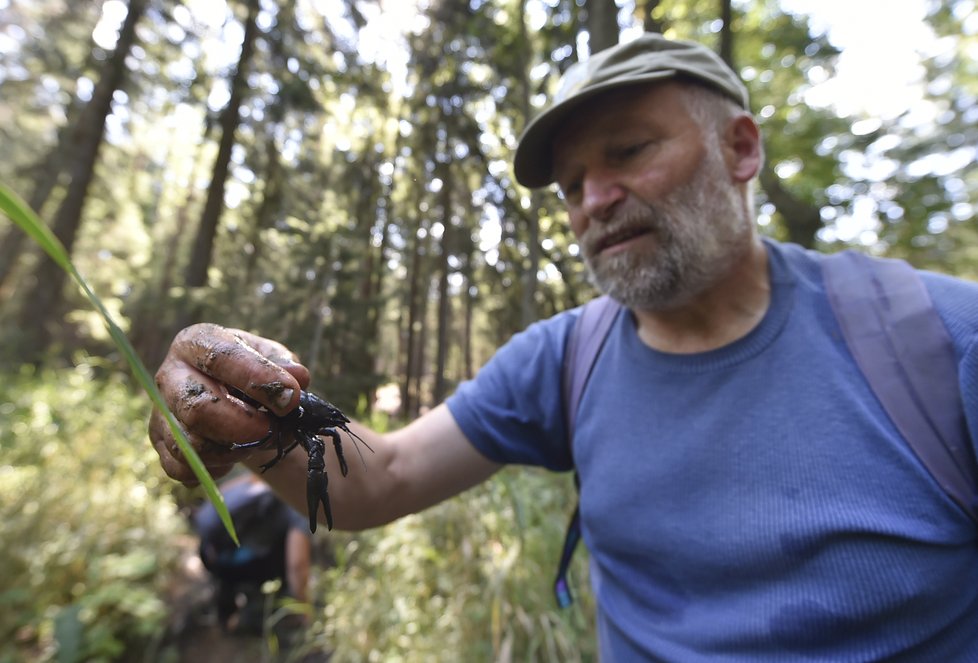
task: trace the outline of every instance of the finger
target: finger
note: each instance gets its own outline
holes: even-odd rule
[[[280,415],[284,415],[297,405],[301,387],[297,378],[289,371],[269,359],[233,330],[210,324],[198,324],[181,331],[170,348],[172,356],[220,382],[233,387]],[[281,353],[275,355],[283,358],[291,355],[280,345]]]
[[[268,414],[259,410],[253,403],[246,402],[231,392],[224,384],[181,361],[167,360],[157,374],[157,383],[169,409],[186,429],[195,436],[220,443],[227,447],[234,443],[254,441],[266,436],[272,424]]]
[[[159,411],[154,409],[149,422],[149,437],[160,458],[161,465],[168,476],[189,486],[196,486],[199,482],[175,440],[164,417]],[[185,435],[195,448],[201,447],[202,452],[198,454],[213,478],[220,478],[230,471],[241,454],[237,454],[224,447],[219,447],[220,451],[215,453],[214,448],[203,452],[208,446],[217,447],[217,445],[207,445],[205,441],[183,430]]]
[[[281,343],[238,329],[230,329],[231,332],[239,336],[246,342],[271,361],[283,368],[295,377],[302,389],[306,389],[310,382],[310,374],[307,368],[300,363],[298,356]]]

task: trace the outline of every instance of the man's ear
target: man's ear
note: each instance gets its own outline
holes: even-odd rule
[[[757,175],[761,168],[763,160],[763,154],[759,130],[753,119],[747,113],[737,116],[729,122],[724,134],[724,152],[727,165],[733,179],[738,182],[747,182]]]

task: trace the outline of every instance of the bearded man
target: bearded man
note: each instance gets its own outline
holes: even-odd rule
[[[590,553],[600,649],[604,661],[975,660],[978,655],[978,548],[975,524],[924,468],[877,399],[843,339],[816,253],[758,236],[751,188],[763,162],[761,141],[742,82],[715,54],[699,45],[647,34],[574,65],[552,105],[527,126],[515,156],[515,175],[526,187],[557,185],[595,285],[621,305],[595,362],[569,435],[560,380],[569,338],[581,310],[561,313],[515,336],[445,403],[400,430],[382,435],[353,425],[374,450],[369,470],[329,484],[336,525],[347,530],[376,526],[458,494],[509,464],[535,465],[580,475],[580,528]],[[268,418],[231,395],[230,386],[281,415],[294,408],[310,377],[288,350],[271,340],[204,324],[178,334],[157,380],[199,448],[262,438]],[[920,274],[954,346],[972,456],[978,414],[978,287],[930,272]],[[305,458],[290,454],[262,476],[295,507],[303,509]],[[157,412],[149,429],[165,470],[177,480],[194,480]],[[257,470],[275,451],[241,450],[207,458],[219,472],[236,459]],[[261,385],[284,385],[271,396]]]

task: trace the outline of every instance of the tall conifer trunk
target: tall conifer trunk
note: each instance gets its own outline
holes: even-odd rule
[[[127,15],[121,30],[114,52],[105,62],[89,102],[80,115],[69,145],[71,162],[66,169],[70,178],[66,193],[53,217],[52,230],[70,256],[80,228],[82,213],[104,136],[106,119],[110,113],[113,95],[124,83],[127,69],[125,62],[136,40],[136,26],[146,9],[147,0],[130,0]],[[30,361],[37,361],[52,339],[52,327],[61,320],[66,275],[57,264],[45,255],[39,261],[29,280],[34,295],[25,298],[20,313],[20,328],[22,332],[22,357]]]

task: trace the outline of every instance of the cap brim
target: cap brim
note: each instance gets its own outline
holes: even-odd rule
[[[675,77],[678,72],[674,70],[661,70],[644,75],[609,81],[586,89],[553,106],[536,117],[528,124],[519,140],[514,159],[514,171],[517,181],[524,186],[531,188],[542,187],[554,182],[552,146],[554,135],[562,123],[582,104],[601,94],[617,88],[638,85],[658,80]]]

